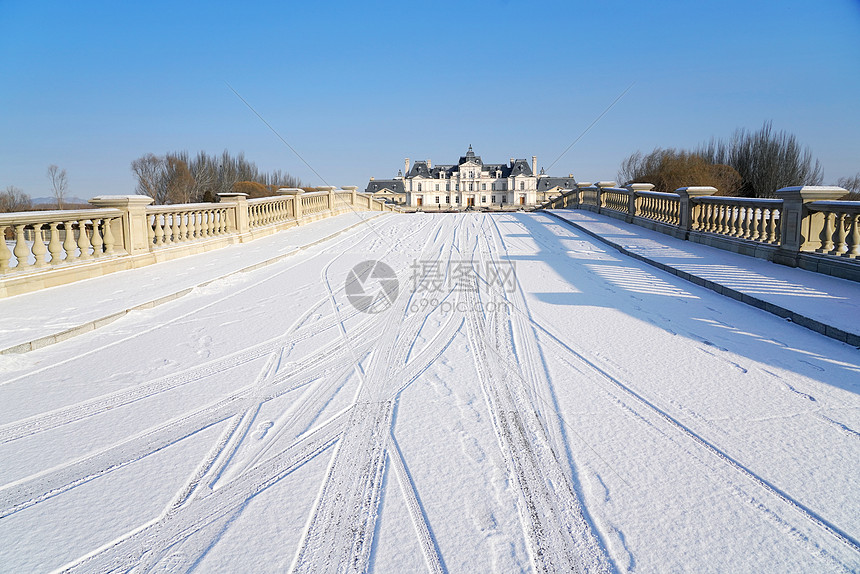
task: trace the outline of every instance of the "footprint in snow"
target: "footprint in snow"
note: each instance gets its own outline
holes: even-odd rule
[[[262,440],[265,436],[274,423],[271,421],[264,421],[259,424],[257,429],[252,435],[254,439],[258,440]]]

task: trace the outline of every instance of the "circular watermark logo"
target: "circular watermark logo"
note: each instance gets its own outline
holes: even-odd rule
[[[399,283],[394,270],[382,261],[368,260],[357,264],[349,271],[345,283],[345,292],[351,305],[358,311],[372,314],[381,312],[389,308],[393,303],[398,295]]]

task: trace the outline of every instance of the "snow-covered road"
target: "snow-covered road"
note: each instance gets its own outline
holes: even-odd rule
[[[860,351],[630,260],[545,214],[386,215],[268,267],[213,282],[173,302],[129,315],[97,331],[28,354],[0,356],[0,572],[72,571],[387,572],[664,572],[669,571],[848,572],[860,569]]]

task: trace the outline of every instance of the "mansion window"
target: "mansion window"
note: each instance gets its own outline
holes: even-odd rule
[[[445,199],[445,203],[448,204],[450,203],[450,196],[446,196]]]
[[[422,184],[420,183],[418,183],[417,190],[419,192],[423,191],[422,190]]]
[[[496,182],[492,183],[491,187],[494,192],[496,189],[496,183],[494,183]]]
[[[445,191],[450,191],[450,183],[446,183],[445,187]]]
[[[526,182],[520,182],[520,190],[524,190],[524,183]]]
[[[459,191],[459,184],[455,184],[455,191]]]
[[[468,191],[474,191],[473,188],[473,183],[470,182],[468,185]]]
[[[439,191],[440,189],[440,188],[439,184],[435,184],[435,191]]]
[[[486,203],[487,201],[487,196],[485,195],[484,194],[481,198],[481,203]]]
[[[486,190],[486,183],[482,183],[482,190]]]
[[[460,196],[455,196],[455,202],[459,204],[460,202]]]
[[[440,196],[435,196],[435,201],[438,205],[440,202]]]
[[[496,203],[496,196],[494,195],[492,195],[492,200],[491,198],[492,203]]]

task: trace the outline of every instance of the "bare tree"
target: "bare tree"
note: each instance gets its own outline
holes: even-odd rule
[[[855,176],[839,178],[837,185],[846,189],[850,192],[847,198],[842,198],[849,200],[856,201],[860,200],[860,171]]]
[[[66,193],[68,189],[68,183],[66,169],[60,169],[57,165],[51,164],[47,170],[47,176],[50,180],[52,193],[56,200],[58,209],[64,209],[64,202]]]
[[[717,188],[719,195],[735,195],[741,183],[741,177],[732,167],[720,164],[711,164],[699,155],[682,150],[657,148],[648,154],[643,154],[638,151],[623,160],[617,175],[619,181],[625,184],[632,183],[653,183],[658,191],[671,192],[680,187],[691,186],[711,186]]]
[[[742,177],[741,194],[750,197],[773,197],[776,190],[783,187],[805,185],[819,185],[823,180],[820,164],[813,156],[809,148],[801,145],[793,134],[773,130],[772,123],[768,121],[757,132],[750,132],[744,129],[737,130],[729,141],[713,139],[695,151],[711,163],[731,165]]]
[[[137,179],[136,193],[153,197],[157,204],[188,202],[211,201],[220,193],[232,192],[237,184],[244,182],[252,182],[262,185],[253,187],[255,196],[262,195],[274,195],[277,186],[300,187],[302,182],[296,178],[278,170],[271,173],[262,173],[253,162],[248,161],[241,152],[235,157],[225,150],[221,155],[210,156],[200,151],[194,158],[190,157],[187,151],[173,152],[160,156],[147,154],[133,161],[131,167]]]
[[[0,212],[14,212],[26,210],[32,208],[31,197],[15,186],[9,185],[4,192],[0,192]]]
[[[165,172],[166,196],[169,203],[189,203],[197,199],[193,197],[194,187],[194,179],[190,171],[186,162],[182,158],[172,154],[168,154],[165,159]]]
[[[137,179],[136,194],[145,195],[151,197],[159,204],[163,203],[167,200],[163,184],[165,168],[163,159],[150,153],[132,161],[131,168]]]

